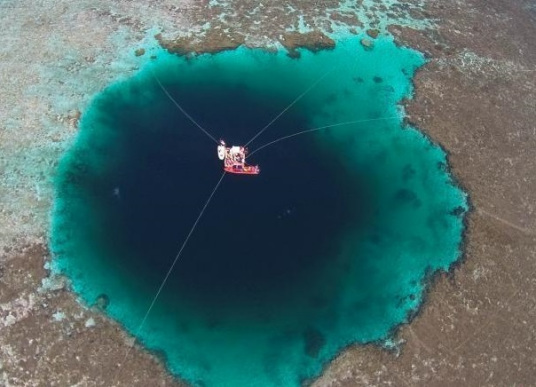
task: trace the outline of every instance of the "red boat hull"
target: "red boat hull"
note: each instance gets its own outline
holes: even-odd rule
[[[246,166],[238,165],[232,165],[230,166],[224,166],[224,170],[229,173],[237,174],[256,175],[260,173],[260,170],[258,166],[254,166],[244,165]]]

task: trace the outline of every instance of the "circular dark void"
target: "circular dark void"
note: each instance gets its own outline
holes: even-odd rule
[[[348,227],[354,229],[366,223],[372,206],[358,171],[350,177],[335,152],[318,143],[313,136],[307,135],[262,149],[247,161],[260,164],[261,174],[257,176],[226,175],[191,237],[166,285],[164,297],[208,306],[229,307],[260,305],[266,301],[276,301],[281,309],[293,293],[303,293],[303,289],[321,281],[337,259],[337,242]],[[96,104],[99,119],[95,123],[110,141],[103,141],[93,157],[104,154],[110,161],[85,175],[83,184],[91,191],[94,220],[103,226],[102,240],[91,242],[101,246],[121,274],[149,293],[158,287],[222,173],[222,165],[216,154],[216,144],[204,134],[183,114],[154,82],[142,89],[133,84],[128,92],[108,92]],[[243,145],[285,108],[288,98],[263,93],[246,85],[223,82],[209,84],[163,83],[164,87],[201,126],[231,145]],[[271,140],[307,127],[309,114],[317,107],[298,105],[278,119],[264,134],[250,145],[250,151]],[[154,99],[140,98],[149,90]]]
[[[150,349],[164,351],[170,371],[194,384],[221,386],[252,385],[297,385],[321,372],[322,367],[347,345],[385,339],[421,303],[426,271],[445,269],[458,258],[466,199],[445,170],[446,155],[415,129],[402,130],[396,103],[411,92],[410,76],[424,60],[412,51],[397,47],[389,40],[376,40],[374,50],[364,50],[358,38],[332,51],[303,55],[298,62],[282,55],[246,49],[188,60],[163,56],[126,82],[115,83],[98,95],[83,116],[80,133],[58,167],[51,241],[55,267],[70,277],[74,288],[87,303],[97,302]],[[305,134],[265,147],[248,160],[262,168],[259,176],[225,175],[160,294],[156,292],[222,174],[222,163],[217,157],[217,140],[222,137],[229,145],[242,145],[282,112],[282,116],[248,147],[252,151],[275,139],[315,127],[342,124],[336,129]],[[157,81],[196,121],[216,138],[210,140],[172,101]],[[304,99],[291,103],[307,89]]]

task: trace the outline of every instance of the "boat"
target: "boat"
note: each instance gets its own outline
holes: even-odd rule
[[[257,175],[260,173],[260,169],[258,165],[247,165],[245,161],[247,154],[247,148],[240,146],[235,146],[227,147],[226,143],[221,139],[217,149],[218,158],[223,161],[224,171],[235,174],[252,175]]]

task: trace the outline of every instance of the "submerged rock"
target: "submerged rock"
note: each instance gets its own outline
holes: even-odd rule
[[[298,58],[300,55],[297,49],[300,48],[304,48],[313,52],[328,49],[333,49],[335,46],[335,41],[320,31],[313,31],[307,33],[291,32],[285,33],[280,40],[280,43],[289,51],[288,55],[294,58]]]
[[[370,50],[374,47],[374,43],[370,39],[364,38],[362,38],[360,42],[363,47],[368,50]]]
[[[377,29],[366,29],[368,30],[366,32],[368,36],[374,39],[378,37],[380,31]]]

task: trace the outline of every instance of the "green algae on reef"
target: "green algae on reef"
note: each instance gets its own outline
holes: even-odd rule
[[[212,133],[234,144],[243,144],[317,80],[322,80],[249,146],[253,150],[266,142],[305,129],[356,120],[367,121],[303,135],[263,148],[251,158],[263,168],[259,177],[226,176],[137,338],[148,348],[164,352],[169,370],[196,386],[297,386],[304,380],[317,376],[328,361],[347,345],[383,340],[421,304],[426,274],[448,267],[459,258],[466,198],[445,170],[446,154],[414,128],[404,128],[397,103],[411,92],[411,77],[424,60],[417,52],[396,46],[390,39],[376,40],[374,50],[365,51],[357,38],[339,42],[333,51],[314,54],[303,50],[300,60],[289,59],[285,54],[243,49],[186,59],[161,53],[157,60],[128,81],[112,85],[97,97],[82,118],[80,134],[59,165],[51,242],[56,269],[70,276],[73,287],[89,305],[105,296],[109,302],[106,312],[135,334],[160,283],[222,171],[213,142],[201,133],[173,104],[155,82],[155,76],[195,119]]]

